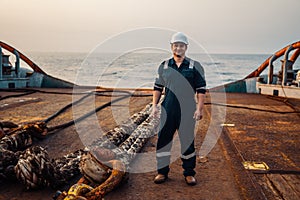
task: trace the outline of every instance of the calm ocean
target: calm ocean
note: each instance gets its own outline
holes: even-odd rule
[[[157,68],[162,61],[169,58],[170,54],[153,52],[135,52],[124,54],[120,54],[114,53],[108,54],[62,53],[36,53],[31,52],[26,54],[46,72],[51,75],[81,85],[98,85],[106,87],[133,87],[135,88],[148,87],[152,88],[154,78],[156,77]],[[226,83],[241,79],[245,77],[267,59],[271,55],[266,55],[254,54],[250,55],[246,54],[213,54],[209,55],[201,54],[189,54],[188,57],[199,61],[204,67],[208,88],[211,88]]]

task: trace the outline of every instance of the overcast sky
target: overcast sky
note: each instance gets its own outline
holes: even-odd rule
[[[300,14],[300,0],[0,0],[1,9],[0,14],[0,40],[12,45],[23,52],[36,51],[67,52],[89,52],[102,42],[115,35],[135,29],[140,29],[146,27],[154,27],[184,32],[191,38],[202,45],[210,53],[272,53],[292,42],[300,40],[300,28],[299,24]],[[144,39],[149,41],[149,35]],[[165,41],[167,45],[169,41]]]

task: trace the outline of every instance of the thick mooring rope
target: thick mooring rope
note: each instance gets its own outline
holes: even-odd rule
[[[45,124],[43,123],[38,123],[34,124],[28,124],[24,126],[14,129],[9,135],[5,135],[0,141],[0,177],[3,178],[14,178],[15,176],[12,170],[11,170],[17,163],[22,151],[32,145],[32,136],[39,135],[43,135],[45,130]]]
[[[54,169],[53,166],[50,161],[48,154],[45,149],[41,148],[43,147],[34,146],[34,147],[29,148],[21,154],[18,160],[18,162],[14,169],[16,174],[17,179],[21,181],[26,187],[28,189],[33,189],[41,187],[49,186],[50,182],[49,177],[53,176]]]
[[[80,163],[80,167],[81,171],[85,178],[85,179],[89,181],[89,185],[78,183],[74,185],[70,188],[69,192],[63,192],[58,196],[56,200],[68,200],[73,199],[98,200],[102,199],[105,195],[113,190],[126,179],[126,172],[129,168],[130,163],[145,144],[149,138],[153,135],[159,123],[159,119],[155,117],[150,116],[136,128],[128,138],[118,147],[108,149],[101,147],[97,149],[96,147],[93,153],[89,152],[87,154],[83,155]],[[107,151],[106,154],[97,155],[97,150],[101,152],[105,150]],[[103,156],[106,158],[103,160]],[[94,188],[90,186],[96,186]]]
[[[35,189],[45,187],[50,185],[51,187],[56,188],[65,184],[73,177],[80,174],[79,166],[80,158],[84,152],[83,150],[78,150],[63,157],[55,160],[51,160],[46,150],[39,146],[34,146],[29,148],[21,154],[17,163],[14,169],[17,179],[25,185],[26,189]]]
[[[92,150],[92,149],[101,147],[106,148],[113,148],[120,145],[121,143],[125,141],[138,126],[139,125],[149,117],[150,113],[151,105],[147,105],[143,110],[137,113],[132,115],[129,119],[120,125],[109,131],[103,134],[103,136],[93,142],[88,148]]]
[[[80,174],[79,165],[82,155],[87,153],[83,150],[80,150],[57,159],[50,159],[46,150],[38,146],[28,147],[32,145],[32,136],[44,134],[46,127],[44,122],[37,124],[30,124],[13,131],[13,133],[4,137],[0,141],[0,177],[5,178],[16,178],[25,185],[26,189],[35,189],[51,185],[49,186],[56,188],[65,184],[72,178],[77,175]],[[136,128],[140,124],[149,116],[151,106],[147,105],[144,110],[131,116],[130,119],[105,134],[93,143],[92,147],[98,147],[102,145],[106,147],[113,145],[117,145],[117,146],[130,136],[130,135]],[[105,153],[105,150],[100,153]]]

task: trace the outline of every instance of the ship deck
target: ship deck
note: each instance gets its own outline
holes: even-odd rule
[[[198,185],[191,187],[186,185],[182,176],[181,159],[177,159],[172,163],[168,181],[161,185],[153,184],[153,178],[157,172],[151,171],[143,173],[130,173],[128,181],[106,196],[105,199],[201,199],[205,200],[226,199],[300,199],[300,126],[299,122],[300,116],[300,100],[292,99],[277,98],[256,94],[227,93],[225,102],[220,101],[225,97],[223,93],[207,93],[204,116],[196,128],[197,132],[195,143],[198,153],[201,148],[208,129],[218,139],[204,162],[197,157],[196,177],[198,181]],[[18,124],[45,119],[67,104],[72,101],[72,89],[41,89],[46,92],[36,92],[22,96],[6,98],[0,101],[1,121],[11,121]],[[84,147],[75,127],[71,126],[55,133],[42,140],[36,140],[34,145],[40,145],[46,148],[51,158],[56,158]],[[49,187],[35,191],[26,191],[22,184],[12,181],[0,180],[0,199],[51,199],[56,190]],[[126,120],[123,109],[127,109],[131,113],[139,112],[146,104],[151,102],[152,96],[146,97],[132,97],[128,100],[123,100],[113,105],[121,109],[117,113],[119,120]],[[108,131],[117,125],[110,106],[97,113],[99,123],[103,131]],[[110,101],[109,95],[105,96],[96,96],[86,100],[79,106],[82,113],[89,111],[95,107]],[[256,173],[245,169],[242,164],[243,161],[250,161],[265,162],[270,168],[269,172]],[[73,116],[71,108],[49,123],[53,126],[71,120]],[[157,136],[153,136],[143,148],[143,152],[155,152],[155,147]],[[90,126],[87,119],[81,123],[87,126],[84,137],[91,138],[98,132]],[[138,163],[147,162],[142,156],[133,161],[133,165],[142,168]],[[213,121],[226,112],[225,119],[217,119],[223,124],[219,135],[220,124]],[[2,98],[8,95],[20,94],[20,92],[8,92],[2,91],[0,94]],[[78,179],[74,179],[71,183],[60,190],[65,190]]]

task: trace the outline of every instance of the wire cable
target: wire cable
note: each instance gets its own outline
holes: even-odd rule
[[[213,105],[222,106],[234,108],[245,109],[258,111],[267,112],[275,113],[280,114],[287,114],[300,113],[300,111],[280,111],[270,110],[255,108],[253,108],[245,106],[240,106],[227,104],[217,103],[205,103],[205,105]]]
[[[112,105],[112,104],[122,100],[131,96],[132,95],[126,95],[110,101],[110,102],[105,103],[105,104],[98,107],[96,109],[89,112],[78,118],[74,120],[72,120],[66,123],[52,127],[49,127],[48,130],[50,132],[59,129],[63,129],[68,127],[76,123],[81,121],[90,116],[107,107]]]

